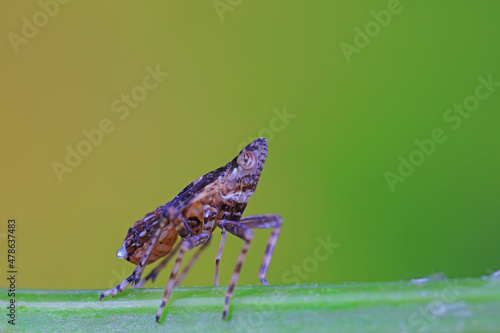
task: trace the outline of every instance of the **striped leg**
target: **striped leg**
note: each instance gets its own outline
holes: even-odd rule
[[[164,293],[161,304],[157,312],[156,317],[156,322],[158,322],[163,312],[163,310],[170,297],[174,284],[176,278],[185,252],[195,247],[208,241],[211,236],[207,233],[202,233],[202,234],[191,237],[183,240],[181,248],[175,263]]]
[[[118,293],[122,291],[130,284],[134,277],[134,272],[132,275],[128,277],[119,284],[113,288],[103,292],[100,296],[98,301],[102,301],[102,299],[106,297],[111,295],[113,297]]]
[[[222,319],[226,319],[228,314],[229,306],[229,301],[232,296],[240,274],[241,268],[246,256],[250,243],[253,238],[253,234],[252,230],[248,227],[238,222],[221,221],[218,225],[221,229],[230,233],[244,240],[244,243],[236,264],[234,271],[231,278],[227,292],[226,291],[225,301]]]
[[[274,228],[270,235],[268,241],[266,249],[258,276],[261,282],[265,285],[269,285],[266,279],[266,275],[273,253],[281,228],[282,224],[282,220],[281,216],[277,215],[256,215],[242,218],[240,222],[246,226],[253,229],[264,228]]]
[[[113,288],[103,292],[99,298],[100,302],[104,298],[111,295],[113,297],[118,293],[122,291],[132,283],[133,284],[135,280],[139,281],[145,266],[146,262],[150,255],[159,238],[161,231],[168,224],[168,220],[164,218],[159,220],[159,225],[155,232],[146,252],[143,256],[131,275],[124,280],[119,284]]]
[[[184,269],[175,282],[174,287],[178,287],[187,274],[198,258],[203,250],[209,245],[211,238],[209,238],[206,242],[201,245],[201,246],[191,259],[187,266]]]
[[[174,208],[170,208],[169,211],[163,211],[159,220],[159,224],[149,244],[148,248],[138,264],[131,275],[115,287],[104,292],[100,295],[99,300],[102,301],[102,299],[110,295],[113,296],[122,291],[130,284],[138,284],[141,279],[141,277],[147,262],[153,249],[159,240],[160,233],[170,221],[173,223],[178,233],[182,237],[187,237],[191,235],[191,231],[181,214]],[[163,215],[168,215],[168,218]]]
[[[223,249],[224,247],[226,235],[226,231],[222,230],[221,233],[221,239],[219,249],[216,256],[215,261],[215,271],[213,284],[214,286],[218,286],[219,284],[219,265],[222,254]]]
[[[160,224],[158,228],[155,232],[151,241],[150,245],[147,250],[145,254],[134,271],[135,275],[131,283],[132,285],[136,285],[140,282],[142,274],[145,268],[148,259],[153,249],[156,245],[159,240],[159,237],[163,229],[168,223],[168,221],[171,221],[178,233],[181,238],[189,237],[192,232],[184,218],[176,208],[172,207],[167,210],[163,210],[160,220]],[[137,268],[139,268],[138,272],[136,273]]]
[[[170,260],[179,250],[182,243],[182,241],[177,243],[173,249],[168,254],[150,273],[135,286],[132,288],[142,288],[150,279],[153,283],[156,279],[156,278],[162,269],[167,265]]]

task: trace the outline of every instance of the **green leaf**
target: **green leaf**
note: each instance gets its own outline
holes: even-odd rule
[[[104,331],[135,332],[139,331],[200,332],[284,332],[290,331],[327,332],[500,332],[500,280],[491,278],[470,278],[466,279],[381,283],[347,283],[339,285],[251,286],[237,287],[231,302],[229,320],[223,321],[221,317],[226,287],[175,288],[159,325],[154,319],[163,294],[163,289],[128,289],[113,298],[98,301],[100,291],[78,290],[57,291],[35,290],[19,290],[16,294],[16,326],[8,325],[6,318],[2,318],[1,327],[9,330],[30,331]],[[3,288],[1,306],[4,310],[8,304],[6,300],[7,290]]]

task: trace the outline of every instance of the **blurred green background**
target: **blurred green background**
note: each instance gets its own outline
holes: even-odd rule
[[[8,217],[18,219],[18,288],[84,288],[107,289],[129,275],[135,266],[115,256],[129,227],[148,212],[172,199],[188,183],[231,160],[243,144],[262,134],[269,139],[269,154],[260,183],[245,214],[280,213],[285,222],[267,278],[273,284],[406,280],[442,271],[450,277],[479,276],[500,269],[499,217],[499,130],[500,87],[496,87],[455,130],[444,118],[448,109],[474,95],[481,76],[500,82],[500,50],[498,43],[500,4],[494,1],[468,2],[368,1],[352,3],[340,1],[202,1],[188,2],[74,1],[56,6],[50,1],[2,1],[0,8],[2,40],[0,70],[1,145],[1,252],[6,253],[5,238]],[[406,159],[417,149],[415,141],[429,139],[434,128],[441,128],[447,137],[405,180],[390,187],[384,173],[398,173],[399,155]],[[112,129],[72,171],[56,176],[54,162],[66,165],[67,147],[86,149],[83,131],[96,129],[107,118]],[[239,285],[258,284],[257,274],[268,237],[267,231],[257,231],[240,279]],[[215,252],[221,235],[217,231],[212,244],[186,279],[184,285],[212,285]],[[242,241],[229,237],[221,263],[221,284],[228,284]],[[142,89],[148,70],[157,68],[171,74],[150,91]],[[129,107],[120,98],[134,93],[138,102]],[[336,244],[329,253],[318,246],[329,240]],[[165,286],[169,273],[163,271],[155,285]],[[359,35],[366,27],[371,37]],[[348,43],[352,54],[342,52]],[[376,16],[385,26],[373,23]]]

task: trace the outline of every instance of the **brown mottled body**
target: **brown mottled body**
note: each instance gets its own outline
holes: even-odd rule
[[[260,215],[241,218],[249,199],[256,189],[267,154],[267,140],[260,138],[249,144],[231,161],[224,166],[206,174],[190,184],[171,201],[148,214],[141,220],[137,221],[129,230],[121,249],[117,252],[117,256],[125,259],[137,265],[131,276],[115,287],[101,294],[100,299],[120,292],[130,284],[142,286],[149,279],[154,280],[159,272],[175,252],[179,251],[159,309],[156,318],[158,322],[175,284],[177,286],[208,243],[215,228],[222,228],[222,237],[216,259],[216,267],[214,285],[218,285],[218,267],[227,231],[245,241],[226,295],[223,318],[227,317],[229,301],[239,276],[240,270],[253,235],[252,228],[273,228],[259,274],[262,283],[267,284],[265,276],[281,226],[281,217],[277,215]],[[180,276],[176,279],[185,252],[197,246],[200,248]],[[162,257],[166,257],[142,282],[141,277],[145,267]],[[179,235],[182,241],[178,246],[174,246]]]
[[[118,257],[123,258],[134,264],[138,264],[140,260],[144,255],[148,247],[151,243],[151,239],[158,225],[159,215],[162,207],[160,207],[154,212],[148,213],[144,218],[136,222],[129,230],[122,247],[117,253]],[[178,238],[178,234],[173,224],[167,224],[160,234],[158,243],[154,247],[146,264],[150,264],[165,256],[171,252]],[[199,221],[203,220],[203,203],[200,201],[194,203],[180,212],[187,218],[188,224],[195,235],[201,232],[202,223]]]

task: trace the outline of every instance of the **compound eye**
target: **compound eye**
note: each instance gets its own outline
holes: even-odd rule
[[[257,159],[256,155],[252,152],[251,151],[247,151],[242,154],[238,157],[238,164],[242,166],[245,170],[251,170],[255,168],[257,164]]]

